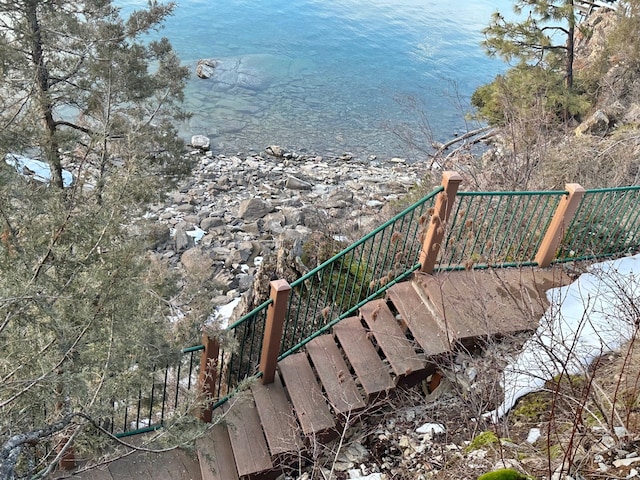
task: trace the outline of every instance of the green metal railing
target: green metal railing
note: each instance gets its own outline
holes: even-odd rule
[[[440,187],[400,213],[355,243],[342,250],[291,284],[291,291],[285,323],[285,331],[280,350],[280,359],[298,349],[316,336],[326,331],[340,320],[356,313],[360,306],[384,292],[388,287],[407,277],[419,267],[418,260],[420,252],[420,232],[428,222],[436,195],[444,189]],[[268,306],[272,303],[270,299],[228,327],[227,332],[234,340],[230,342],[233,347],[221,351],[219,356],[218,379],[213,397],[224,400],[224,396],[233,391],[243,380],[261,374],[258,370]],[[335,240],[334,248],[343,244],[340,240]]]
[[[557,262],[581,260],[608,257],[627,253],[631,250],[635,250],[640,244],[640,186],[587,190],[564,236],[561,247],[557,255]]]
[[[212,394],[212,398],[223,398],[237,388],[243,380],[257,375],[267,314],[267,309],[274,302],[270,299],[265,302],[229,326],[227,330],[227,337],[224,342],[229,347],[221,348],[219,356],[218,373],[216,388]]]
[[[339,321],[355,314],[362,305],[379,296],[392,285],[404,279],[420,267],[418,262],[421,249],[421,234],[429,221],[437,194],[444,190],[440,187],[401,212],[361,239],[344,249],[292,283],[279,359],[297,350],[317,336],[327,331]]]
[[[172,417],[181,410],[188,406],[196,396],[195,388],[198,376],[200,357],[200,353],[204,348],[203,344],[183,349],[176,362],[167,365],[163,368],[155,370],[149,377],[141,379],[138,387],[125,398],[120,400],[114,400],[111,407],[112,414],[108,421],[103,422],[110,432],[118,437],[123,437],[152,431],[164,425],[165,420]]]
[[[435,270],[448,270],[476,268],[535,265],[534,258],[560,200],[568,192],[560,191],[537,191],[533,192],[458,192],[447,227],[447,232]]]
[[[391,286],[405,279],[418,269],[423,237],[430,224],[436,197],[444,188],[440,187],[356,242],[333,255],[344,244],[339,240],[323,244],[318,257],[330,257],[304,276],[292,282],[278,361],[292,353],[343,319],[356,314],[361,306],[384,293]],[[534,192],[460,192],[456,195],[449,220],[445,226],[444,236],[434,271],[477,268],[536,265],[535,258],[560,202],[570,192],[564,191],[538,191]],[[629,252],[640,246],[640,186],[586,191],[571,222],[567,227],[554,262],[600,258]],[[214,407],[220,404],[246,379],[260,375],[259,366],[268,308],[273,302],[271,298],[225,329],[217,367],[217,380],[212,397],[218,400]],[[134,432],[147,430],[163,423],[165,416],[165,397],[173,402],[169,409],[179,409],[178,393],[174,397],[166,397],[167,384],[165,379],[161,402],[149,402],[156,410],[147,411],[138,404],[135,424],[127,413],[119,417],[136,428]],[[189,356],[189,389],[199,364],[193,360],[205,348],[201,345],[182,350]],[[174,372],[176,367],[168,367],[167,371]],[[181,388],[179,380],[175,392]]]

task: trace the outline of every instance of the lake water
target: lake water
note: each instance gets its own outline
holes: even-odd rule
[[[323,155],[350,152],[361,157],[373,155],[383,158],[397,156],[418,159],[419,155],[392,132],[401,124],[400,130],[420,132],[415,138],[425,146],[433,140],[444,141],[474,126],[464,119],[470,96],[478,86],[490,81],[506,67],[501,62],[488,58],[480,46],[481,32],[496,9],[508,13],[513,2],[480,0],[442,2],[425,0],[178,0],[176,10],[159,34],[168,37],[184,63],[190,65],[193,73],[198,59],[216,59],[219,63],[215,77],[205,80],[192,76],[187,89],[187,108],[195,115],[181,130],[183,135],[203,134],[211,137],[213,150],[220,153],[258,151],[273,143],[296,151]],[[147,0],[119,0],[125,14],[137,6],[144,6]]]

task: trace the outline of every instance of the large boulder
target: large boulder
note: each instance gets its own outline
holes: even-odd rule
[[[577,136],[586,135],[604,135],[607,131],[609,129],[610,123],[609,117],[601,110],[597,110],[594,114],[582,123],[575,129],[575,133]]]
[[[180,260],[182,265],[186,271],[192,273],[209,270],[213,267],[213,260],[210,255],[199,247],[192,247],[182,253]]]
[[[273,206],[268,202],[259,198],[253,198],[242,201],[240,204],[238,212],[238,217],[248,222],[256,221],[262,218],[266,215],[274,210]]]

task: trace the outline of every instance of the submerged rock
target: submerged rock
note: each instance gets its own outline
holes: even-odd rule
[[[196,74],[199,78],[203,79],[207,79],[213,76],[215,68],[218,66],[219,62],[213,59],[202,59],[197,62],[196,69]]]

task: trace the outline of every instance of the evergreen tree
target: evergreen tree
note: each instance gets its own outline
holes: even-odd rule
[[[573,83],[574,39],[576,24],[576,8],[573,0],[552,1],[548,0],[515,0],[514,11],[518,16],[527,15],[524,20],[508,21],[499,11],[493,14],[490,26],[484,30],[485,38],[483,44],[490,56],[498,56],[509,62],[515,59],[527,64],[539,66],[555,71],[559,70],[564,71],[565,86],[571,88]]]
[[[166,299],[172,286],[164,270],[151,258],[143,216],[146,204],[159,198],[190,170],[173,124],[185,116],[180,107],[187,74],[166,39],[143,43],[142,36],[159,27],[174,7],[153,1],[124,20],[109,0],[1,0],[0,9],[0,154],[18,153],[40,158],[50,166],[52,186],[26,180],[2,162],[0,166],[0,479],[29,477],[48,472],[56,462],[55,438],[72,438],[77,449],[89,448],[95,432],[88,426],[110,416],[114,401],[127,398],[132,387],[151,377],[154,365],[165,364],[178,350],[171,344]],[[73,172],[74,184],[63,189],[63,169]]]

